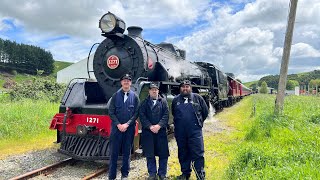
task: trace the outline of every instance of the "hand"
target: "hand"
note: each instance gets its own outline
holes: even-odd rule
[[[125,132],[129,126],[129,124],[125,123],[123,125],[122,123],[123,131],[124,132]]]
[[[154,129],[155,133],[158,133],[159,129],[160,131],[161,126],[157,124],[158,125],[154,125]]]
[[[155,132],[155,127],[156,126],[152,125],[151,124],[150,129],[154,134]]]
[[[126,123],[124,124],[118,124],[117,127],[119,130],[119,131],[124,132],[126,131],[129,125]]]
[[[157,134],[159,130],[161,127],[161,126],[157,124],[158,125],[154,125],[150,126],[150,130],[154,133]]]
[[[118,124],[117,127],[121,133],[122,131],[123,133],[123,129],[122,124]]]

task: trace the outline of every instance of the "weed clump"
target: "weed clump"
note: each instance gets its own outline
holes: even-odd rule
[[[10,98],[15,101],[17,100],[21,100],[25,98],[31,99],[34,100],[47,100],[51,102],[57,102],[62,99],[60,98],[62,97],[65,90],[65,86],[57,83],[52,80],[48,80],[39,78],[34,78],[31,80],[25,81],[21,83],[17,83],[12,89],[9,94],[10,94]]]

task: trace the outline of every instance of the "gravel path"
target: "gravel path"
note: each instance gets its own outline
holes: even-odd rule
[[[66,157],[58,153],[56,149],[52,148],[52,149],[41,150],[39,151],[35,151],[23,154],[12,156],[2,160],[0,160],[0,179],[8,179],[15,176],[23,174],[27,172],[47,165],[52,164],[61,160],[66,159]]]
[[[29,171],[48,165],[52,164],[59,161],[68,158],[61,154],[57,153],[56,148],[52,148],[44,150],[35,151],[19,155],[9,157],[0,161],[0,180],[8,179],[15,176],[20,175]],[[80,179],[86,175],[87,175],[109,162],[103,161],[105,162],[76,162],[73,166],[69,166],[69,165],[59,169],[59,171],[55,171],[48,175],[41,175],[32,179],[38,180],[41,179],[63,179],[67,180],[74,179]],[[148,175],[146,166],[146,162],[145,158],[138,158],[131,161],[131,170],[129,175],[130,179],[145,179]],[[217,120],[213,116],[213,114],[211,114],[211,118],[206,120],[203,130],[205,137],[213,133],[221,133],[222,131],[229,130],[225,127]],[[171,138],[169,142],[170,154],[177,154],[177,147],[175,139]],[[98,180],[107,179],[107,173],[105,173],[97,178],[94,179]],[[121,176],[119,171],[118,173],[117,178]]]

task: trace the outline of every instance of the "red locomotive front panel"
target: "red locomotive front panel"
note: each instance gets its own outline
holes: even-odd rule
[[[65,130],[66,134],[76,134],[81,135],[90,134],[104,136],[110,136],[111,128],[111,120],[109,116],[105,115],[80,114],[70,114],[66,119],[65,126]],[[51,122],[50,129],[56,129],[61,132],[63,131],[63,127],[64,113],[57,113],[53,118]]]

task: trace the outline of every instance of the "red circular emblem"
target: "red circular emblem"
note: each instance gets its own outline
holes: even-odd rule
[[[107,66],[111,69],[116,69],[119,65],[119,59],[116,55],[112,55],[108,57],[107,62]]]
[[[151,69],[153,68],[153,62],[151,58],[149,56],[148,61],[148,68]]]

